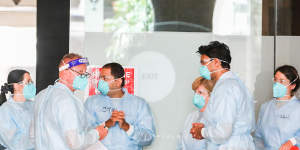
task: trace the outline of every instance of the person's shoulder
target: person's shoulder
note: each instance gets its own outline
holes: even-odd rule
[[[190,118],[198,118],[202,116],[203,114],[204,113],[199,111],[199,110],[195,110],[197,111],[190,112],[187,117]]]
[[[2,113],[7,113],[14,110],[16,108],[13,108],[17,105],[16,104],[12,102],[14,101],[12,97],[13,96],[9,96],[7,99],[7,101],[3,103],[0,107],[0,111],[2,111]]]
[[[12,104],[11,106],[7,100],[6,102],[1,105],[0,108],[0,114],[1,122],[3,122],[1,121],[6,122],[10,120],[9,118],[14,117],[14,115],[12,115],[15,108],[12,107]],[[0,125],[1,124],[3,123],[0,123]]]
[[[129,99],[132,101],[139,103],[143,103],[147,104],[146,100],[144,98],[134,95],[128,94],[127,97]]]
[[[1,104],[0,111],[0,117],[1,119],[0,128],[4,128],[6,125],[10,124],[9,118],[12,117],[14,117],[10,115],[10,110],[6,108],[8,107],[4,106],[3,108],[4,103],[2,106]]]
[[[84,102],[85,106],[89,106],[89,107],[93,105],[98,105],[107,101],[105,100],[108,99],[104,96],[100,94],[96,94],[98,95],[93,95],[88,97],[85,102],[85,104]]]
[[[96,95],[89,96],[87,99],[87,100],[94,101],[101,99],[106,99],[106,97],[100,94],[96,94]]]
[[[89,102],[87,103],[93,103],[97,101],[98,102],[102,102],[106,100],[107,98],[107,96],[104,96],[100,94],[96,94],[96,95],[89,96],[86,100],[85,103]]]
[[[7,114],[8,110],[9,112],[9,107],[10,107],[8,103],[8,101],[4,102],[0,107],[0,116],[3,115]]]
[[[298,106],[300,105],[300,99],[296,97],[293,97],[294,104]]]
[[[274,99],[270,99],[272,100],[269,100],[261,104],[260,109],[261,112],[265,110],[266,108],[271,106],[274,101]]]
[[[232,90],[236,90],[240,89],[240,84],[238,80],[239,79],[232,78],[229,78],[225,79],[219,82],[216,86],[217,89],[222,89],[222,91]]]
[[[44,97],[45,96],[45,92],[46,94],[47,92],[52,86],[51,85],[46,88],[42,90],[35,96],[35,100],[38,100]]]
[[[43,99],[47,98],[51,98],[53,100],[59,99],[60,100],[70,99],[70,95],[66,90],[56,87],[58,86],[53,85],[49,85],[49,86],[41,91],[36,95],[35,100],[37,102],[41,101]]]

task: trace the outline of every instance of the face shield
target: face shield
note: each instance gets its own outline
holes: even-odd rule
[[[80,59],[76,59],[69,62],[59,68],[59,71],[61,71],[72,68],[72,67],[77,66],[82,64],[86,64],[88,67],[89,63],[87,58],[78,58]]]

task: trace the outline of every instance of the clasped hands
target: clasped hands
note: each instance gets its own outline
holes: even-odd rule
[[[125,118],[125,113],[123,111],[119,111],[115,110],[112,113],[111,118],[109,119],[105,122],[105,126],[109,128],[115,126],[116,122],[118,122],[120,128],[124,130],[124,131],[128,131],[130,126],[126,121]]]
[[[201,140],[205,138],[203,137],[201,132],[202,130],[203,127],[204,129],[204,124],[202,123],[194,123],[193,122],[192,127],[190,130],[190,134],[192,134],[192,137],[196,139]]]

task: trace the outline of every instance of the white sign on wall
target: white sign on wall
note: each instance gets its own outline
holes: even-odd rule
[[[148,101],[153,102],[159,101],[165,98],[172,90],[174,86],[175,80],[175,73],[174,68],[171,62],[167,57],[162,54],[158,52],[150,51],[147,51],[140,53],[133,57],[129,63],[131,66],[135,66],[137,73],[138,80],[137,81],[138,87],[144,87],[142,88],[138,88],[137,95],[138,95],[144,98]]]

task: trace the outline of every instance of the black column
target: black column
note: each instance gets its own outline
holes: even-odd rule
[[[37,90],[38,92],[46,88],[49,84],[53,84],[58,77],[58,64],[63,55],[69,52],[69,38],[70,4],[70,0],[38,0],[37,3],[37,55],[36,74]]]

